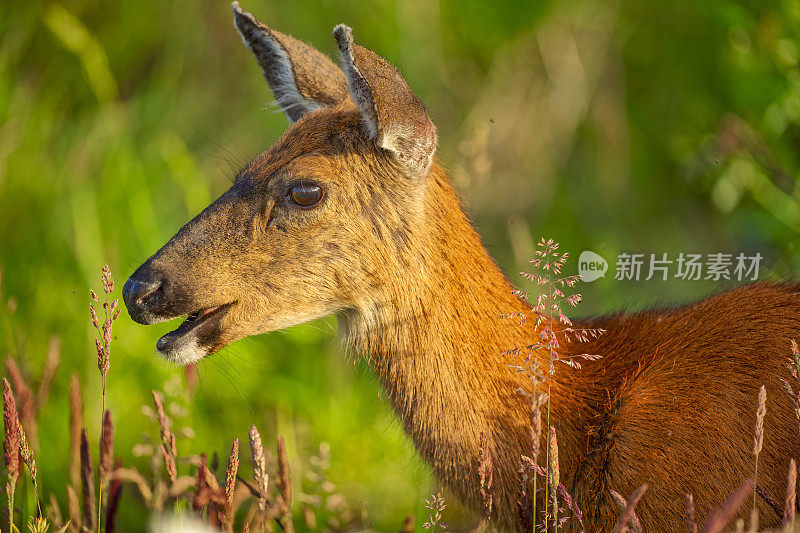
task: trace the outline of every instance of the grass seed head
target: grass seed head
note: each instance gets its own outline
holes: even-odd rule
[[[615,501],[620,508],[621,512],[616,522],[614,530],[615,533],[624,533],[628,531],[632,533],[642,533],[643,530],[640,522],[635,512],[635,509],[648,487],[648,484],[643,484],[634,491],[628,500],[627,500],[620,494],[613,490],[610,491]]]
[[[548,453],[548,481],[551,491],[556,492],[560,481],[558,450],[556,432],[554,427],[550,426],[549,434]]]
[[[254,480],[260,496],[258,500],[260,510],[263,511],[266,509],[266,499],[268,492],[268,474],[266,468],[266,462],[261,437],[255,425],[252,425],[249,434],[249,438],[251,453],[253,460],[253,466]]]
[[[758,401],[757,417],[753,452],[757,457],[762,449],[763,443],[764,420],[766,413],[766,391],[765,386],[762,385],[759,392]]]
[[[3,378],[3,394],[4,404],[3,417],[5,430],[4,451],[4,458],[8,473],[12,481],[15,482],[19,475],[19,452],[20,444],[18,416],[16,408],[15,401],[10,384],[7,379]]]
[[[25,464],[28,468],[35,490],[38,488],[36,479],[38,473],[33,451],[29,443],[23,428],[19,420],[17,421],[20,444],[20,453]]]
[[[233,501],[235,485],[239,464],[239,441],[238,438],[234,440],[231,452],[229,457],[228,466],[226,472],[226,476],[225,491],[229,509],[231,509],[233,505]]]
[[[114,290],[114,281],[110,269],[108,265],[104,265],[102,268],[102,273],[101,278],[105,294],[110,295]]]

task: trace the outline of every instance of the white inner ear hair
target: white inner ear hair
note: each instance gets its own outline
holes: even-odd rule
[[[264,71],[274,95],[276,103],[284,112],[291,122],[295,122],[308,113],[321,107],[319,103],[306,98],[299,92],[289,58],[285,51],[281,47],[276,55],[277,59],[269,65],[269,72]]]
[[[352,99],[358,108],[362,117],[362,122],[365,126],[371,141],[379,138],[381,128],[377,111],[371,89],[361,73],[356,66],[351,48],[352,40],[352,30],[344,24],[340,24],[335,28],[333,33],[339,47],[341,56],[343,69],[348,80],[348,88]]]
[[[235,24],[242,37],[244,42],[256,57],[263,71],[265,77],[275,97],[276,103],[284,112],[291,122],[296,122],[305,114],[321,107],[319,103],[305,98],[298,89],[292,63],[286,50],[266,32],[250,14],[236,12]]]

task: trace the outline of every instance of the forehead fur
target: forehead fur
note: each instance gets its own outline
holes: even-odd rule
[[[251,179],[266,179],[279,169],[286,167],[296,158],[307,155],[334,156],[348,154],[374,154],[379,151],[363,134],[360,114],[352,102],[346,102],[332,108],[321,108],[305,115],[290,127],[270,149],[256,157],[242,170],[241,174]]]

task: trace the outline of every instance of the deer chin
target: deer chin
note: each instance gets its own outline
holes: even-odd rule
[[[214,352],[216,347],[220,345],[219,341],[222,331],[222,320],[235,302],[202,309],[189,313],[178,328],[162,336],[156,343],[157,350],[164,359],[180,365],[189,365],[197,362]]]

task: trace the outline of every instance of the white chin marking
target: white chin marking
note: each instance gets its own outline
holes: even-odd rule
[[[172,346],[169,351],[165,351],[157,350],[162,357],[169,362],[184,366],[198,362],[208,355],[207,351],[199,345],[195,336],[188,338],[182,339],[179,346]]]

